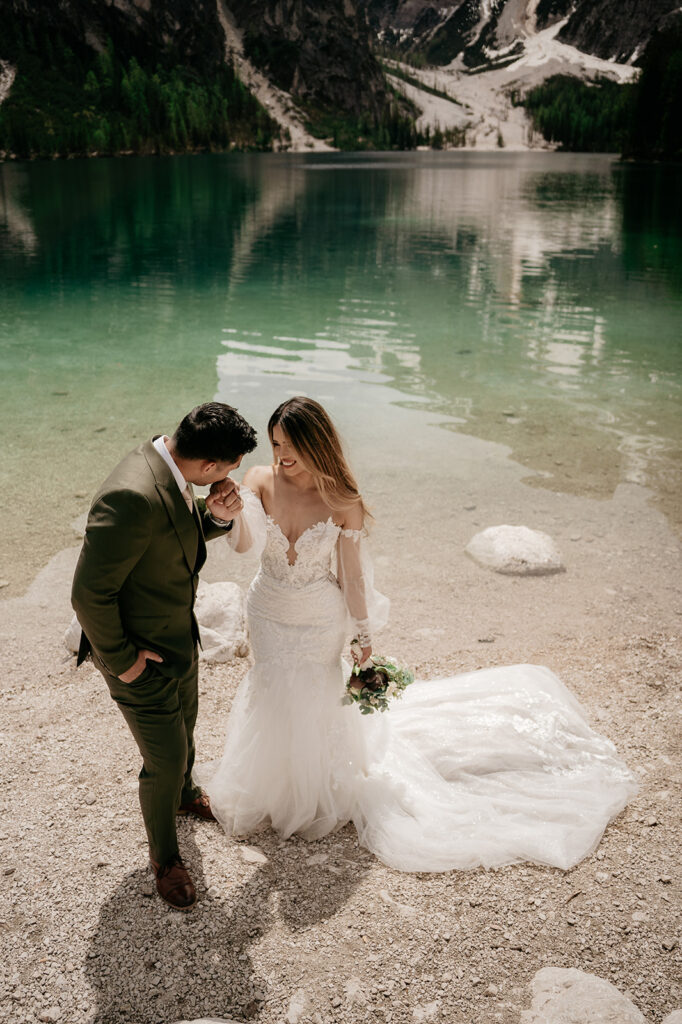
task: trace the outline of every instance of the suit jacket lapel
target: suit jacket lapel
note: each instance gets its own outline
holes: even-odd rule
[[[205,562],[207,552],[205,539],[199,511],[197,507],[192,485],[188,484],[189,490],[192,498],[193,510],[193,517],[197,526],[198,542],[196,560],[194,571],[198,573]]]
[[[185,501],[169,468],[149,440],[142,448],[155,480],[156,488],[163,501],[182,547],[184,556],[190,573],[195,573],[199,553],[202,545],[205,559],[205,543],[194,517],[190,512]]]

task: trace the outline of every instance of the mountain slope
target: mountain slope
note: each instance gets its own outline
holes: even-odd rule
[[[370,49],[370,33],[361,5],[355,0],[317,0],[313,5],[306,0],[231,0],[229,5],[236,21],[244,30],[244,53],[257,66],[266,71],[274,84],[300,101],[354,115],[366,113],[378,118],[390,100],[380,66]]]
[[[540,0],[537,12],[538,22],[541,27],[546,27],[558,20],[567,18],[558,35],[560,41],[574,46],[582,51],[607,60],[623,63],[634,63],[638,61],[651,38],[657,31],[666,29],[671,19],[680,9],[679,0],[573,0],[568,4],[562,0],[559,13],[552,10],[556,5],[556,0]]]
[[[0,41],[0,148],[21,156],[100,152],[155,152],[218,148],[325,147],[310,136],[304,122],[324,115],[344,119],[352,128],[361,120],[365,133],[399,127],[406,140],[405,122],[370,47],[369,29],[357,0],[318,0],[314,6],[299,0],[122,0],[104,4],[99,0],[5,0]],[[235,68],[242,73],[259,102],[244,88]]]
[[[561,41],[559,36],[563,20],[538,30],[534,4],[506,2],[498,11],[496,41],[499,49],[487,48],[483,55],[487,63],[472,73],[461,58],[444,67],[420,68],[406,65],[398,66],[401,75],[410,78],[409,84],[397,77],[393,80],[395,87],[405,89],[410,99],[422,112],[416,124],[421,131],[456,131],[467,147],[481,149],[507,148],[512,149],[547,148],[550,144],[536,131],[522,107],[517,105],[519,97],[552,76],[566,74],[589,82],[600,77],[623,83],[632,81],[637,73],[635,68],[589,55]],[[493,35],[489,21],[481,30],[492,41]],[[434,98],[434,89],[441,95]]]
[[[680,5],[676,0],[456,0],[446,6],[436,0],[369,0],[367,7],[369,19],[378,45],[415,58],[421,58],[432,64],[446,65],[458,58],[464,68],[490,63],[502,63],[520,54],[526,27],[531,23],[538,31],[557,25],[557,41],[576,47],[585,53],[607,60],[622,63],[635,61],[657,29],[665,26],[670,16]]]

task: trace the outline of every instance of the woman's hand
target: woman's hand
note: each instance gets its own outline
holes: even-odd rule
[[[357,642],[351,645],[351,656],[355,664],[357,664],[361,669],[368,666],[365,664],[370,657],[371,659],[372,650],[372,646],[361,647]]]

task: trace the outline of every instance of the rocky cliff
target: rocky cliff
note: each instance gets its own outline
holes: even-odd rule
[[[269,73],[274,82],[299,99],[356,114],[370,112],[377,116],[388,102],[388,94],[383,74],[370,49],[370,33],[363,6],[355,0],[317,0],[313,5],[304,0],[236,0],[226,5],[243,34],[247,56]],[[158,62],[195,66],[204,73],[224,63],[226,47],[225,33],[216,0],[58,0],[52,4],[31,0],[6,0],[3,16],[5,23],[0,43],[0,59],[12,59],[12,38],[16,27],[35,26],[48,33],[63,36],[71,48],[103,50],[109,37],[114,40],[117,49],[128,57],[133,56],[144,66]]]
[[[525,32],[546,28],[565,20],[557,38],[587,53],[604,59],[626,62],[635,62],[657,29],[665,26],[670,16],[679,6],[678,0],[533,0],[455,0],[447,6],[435,0],[368,0],[367,8],[369,20],[378,46],[424,59],[430,63],[445,65],[459,57],[463,66],[500,65],[512,59],[519,52]]]
[[[125,56],[133,56],[143,64],[162,62],[170,64],[180,63],[213,69],[224,60],[224,40],[217,13],[215,0],[79,0],[58,0],[46,3],[39,0],[4,0],[2,32],[0,36],[0,56],[11,59],[19,34],[29,35],[35,39],[49,35],[55,41],[59,36],[79,55],[88,50],[103,51],[110,38]]]
[[[370,48],[370,32],[363,6],[356,0],[316,0],[315,4],[304,0],[232,0],[229,6],[237,22],[243,28],[245,53],[255,65],[265,71],[276,85],[307,105],[330,109],[353,115],[368,113],[377,118],[390,100],[382,71]]]
[[[583,51],[605,59],[626,63],[637,63],[654,32],[665,29],[676,12],[680,10],[679,0],[572,0],[571,4],[562,0],[541,0],[538,6],[537,16],[539,26],[545,27],[558,19],[569,18],[556,37],[561,41],[572,45]]]

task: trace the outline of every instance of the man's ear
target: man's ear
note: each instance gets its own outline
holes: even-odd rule
[[[200,472],[204,475],[214,472],[217,465],[216,461],[202,460],[200,464]]]

